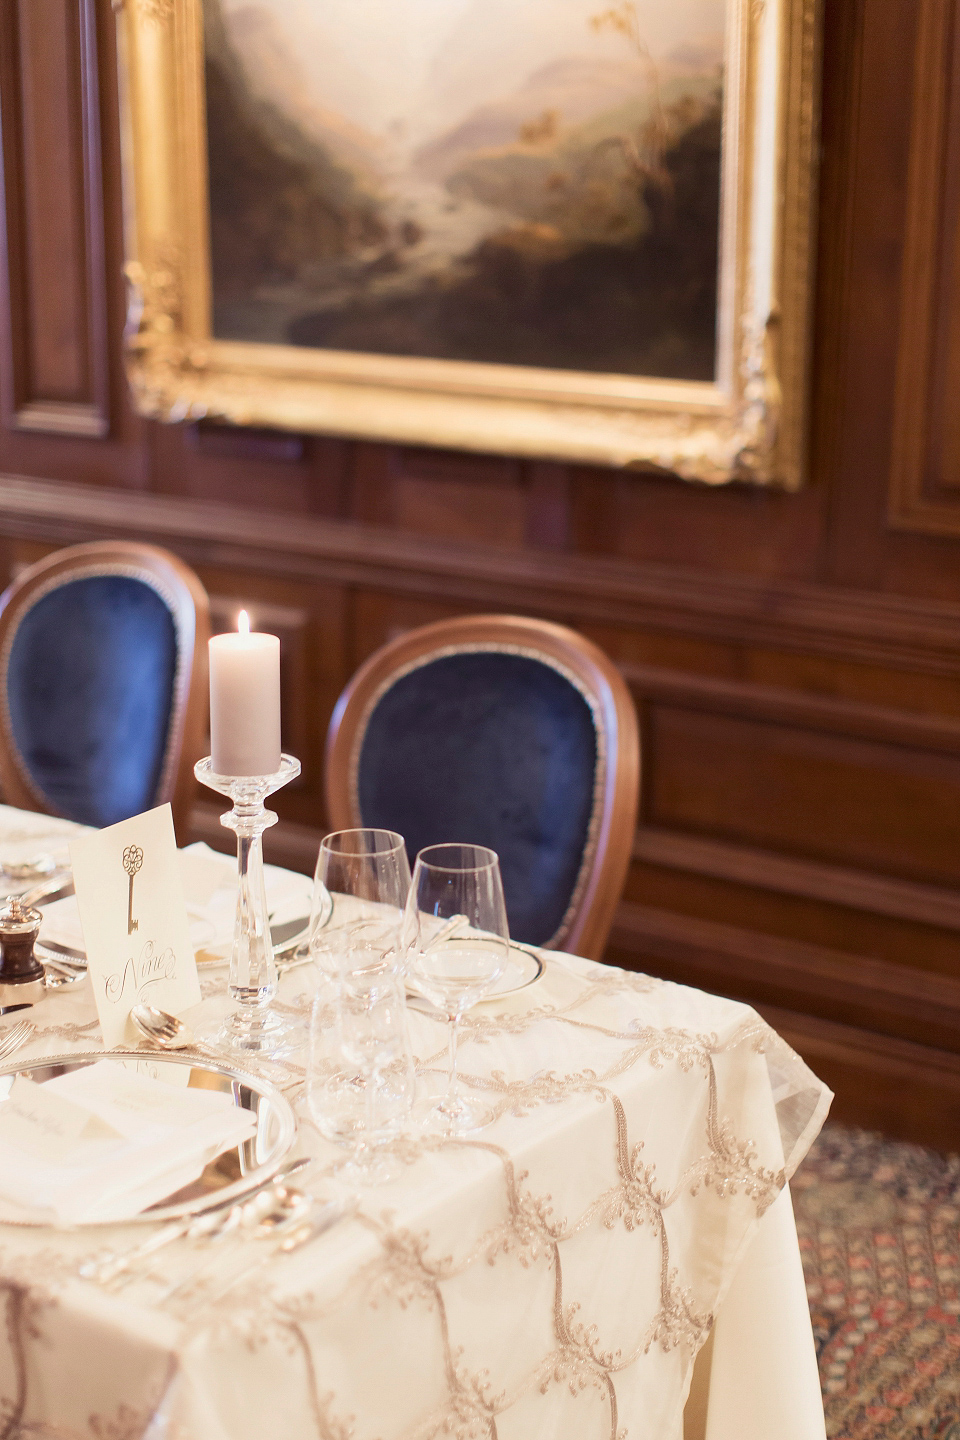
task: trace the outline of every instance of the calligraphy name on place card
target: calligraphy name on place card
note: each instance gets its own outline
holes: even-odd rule
[[[137,1037],[128,1017],[134,1004],[145,1002],[178,1015],[200,1001],[200,990],[184,898],[171,811],[167,804],[92,834],[80,835],[71,845],[75,890],[87,954],[88,970],[106,1046],[128,1043]]]
[[[113,1003],[119,1003],[127,993],[135,992],[137,1001],[150,1001],[148,993],[151,987],[177,976],[177,956],[170,946],[159,954],[153,941],[147,941],[142,947],[138,956],[128,958],[122,970],[107,976],[105,982],[106,996]]]

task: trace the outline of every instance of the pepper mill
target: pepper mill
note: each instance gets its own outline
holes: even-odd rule
[[[37,1003],[45,994],[44,968],[34,953],[34,945],[42,920],[40,911],[30,908],[24,909],[19,896],[13,896],[0,912],[0,1009],[22,1008]]]

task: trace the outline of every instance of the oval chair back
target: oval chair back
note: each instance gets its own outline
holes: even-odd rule
[[[169,800],[183,834],[195,788],[192,766],[201,754],[205,727],[207,642],[210,630],[208,596],[196,575],[173,555],[153,546],[124,542],[98,542],[61,549],[25,570],[0,598],[0,780],[8,803],[102,827]]]
[[[339,699],[328,733],[326,783],[330,821],[335,829],[361,825],[396,830],[405,837],[412,862],[419,848],[445,840],[488,845],[499,854],[512,939],[601,958],[629,861],[636,821],[639,781],[639,741],[635,708],[625,683],[609,659],[590,642],[566,627],[523,617],[487,615],[441,621],[409,632],[378,650],[359,670]]]

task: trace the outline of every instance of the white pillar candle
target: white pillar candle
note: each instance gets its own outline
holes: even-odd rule
[[[268,775],[278,772],[281,752],[280,723],[280,644],[278,636],[262,633],[250,633],[248,615],[241,610],[236,633],[219,634],[209,640],[210,706],[212,766],[214,773],[230,776]]]

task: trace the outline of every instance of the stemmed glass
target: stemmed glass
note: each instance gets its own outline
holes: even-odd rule
[[[503,971],[509,952],[509,933],[498,856],[488,847],[462,844],[443,844],[429,847],[418,853],[406,908],[403,937],[409,988],[424,995],[450,1022],[450,1073],[444,1092],[426,1120],[427,1127],[445,1134],[461,1134],[483,1126],[487,1111],[464,1095],[457,1074],[458,1025],[462,1015],[487,995]]]
[[[398,1162],[379,1148],[396,1133],[411,1112],[414,1090],[414,1072],[406,1026],[406,1007],[402,980],[371,951],[366,967],[359,952],[354,952],[355,965],[344,965],[339,981],[322,986],[315,1000],[311,1018],[307,1100],[310,1115],[322,1134],[336,1143],[353,1147],[351,1157],[333,1172],[346,1182],[367,1185],[389,1181],[399,1172]]]
[[[353,949],[369,952],[381,937],[383,952],[391,951],[395,966],[400,927],[411,878],[404,840],[398,833],[370,827],[337,831],[325,837],[321,843],[315,873],[309,937],[310,954],[323,972],[336,977]]]
[[[394,832],[367,828],[337,832],[322,841],[316,869],[309,946],[324,978],[314,1002],[311,1018],[307,1102],[312,1118],[326,1138],[353,1146],[353,1157],[336,1172],[343,1179],[364,1185],[390,1179],[398,1167],[377,1148],[395,1132],[412,1107],[414,1077],[406,1026],[405,994],[399,972],[400,929],[411,876],[403,839]]]

